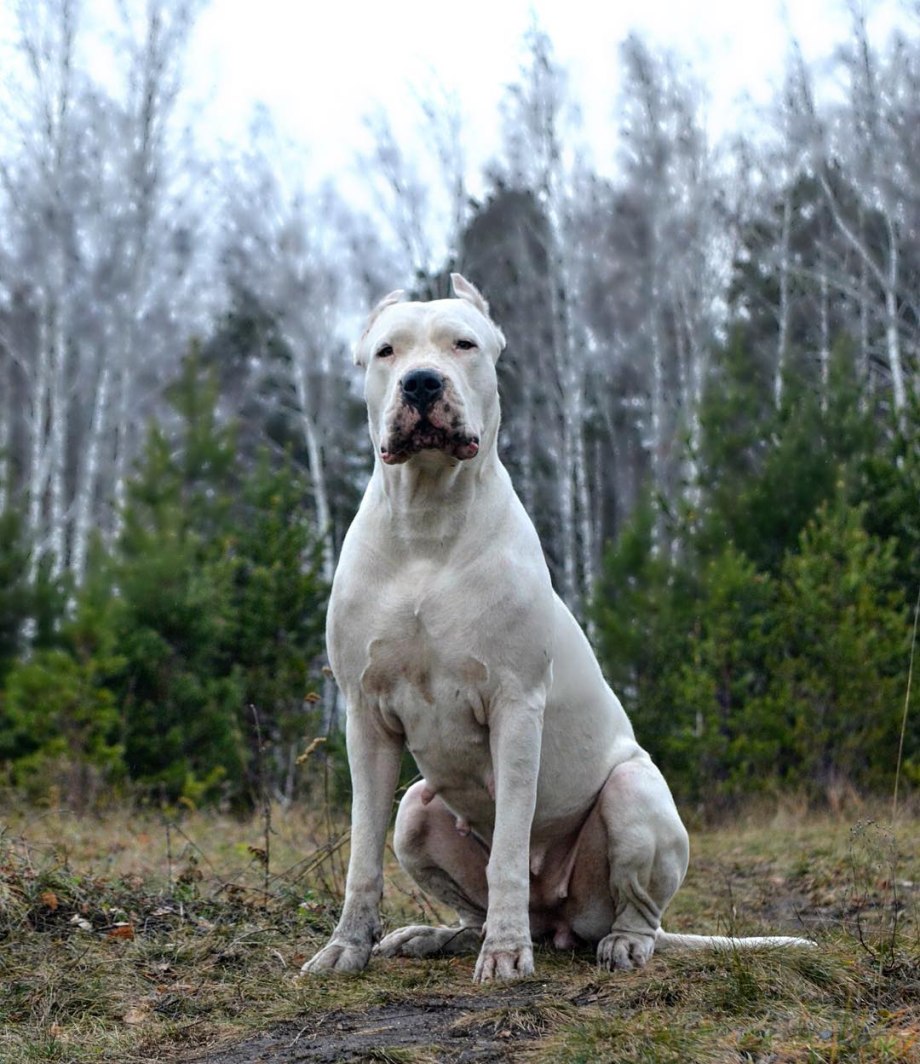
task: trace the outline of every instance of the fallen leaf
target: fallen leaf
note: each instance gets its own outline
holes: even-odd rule
[[[106,937],[110,939],[115,939],[130,940],[135,938],[135,927],[129,923],[118,923],[112,929],[108,931]]]

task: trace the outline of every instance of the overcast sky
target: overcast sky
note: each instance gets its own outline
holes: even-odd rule
[[[411,95],[435,85],[457,94],[469,123],[472,156],[495,146],[497,107],[504,86],[513,80],[521,66],[523,34],[535,18],[553,39],[559,59],[571,67],[576,95],[583,107],[586,127],[600,154],[610,149],[603,141],[617,87],[617,46],[632,29],[687,55],[713,95],[710,118],[716,133],[740,120],[738,102],[745,94],[756,104],[766,103],[779,84],[791,28],[808,59],[820,63],[847,34],[847,0],[747,0],[705,0],[696,4],[681,0],[469,0],[445,4],[422,0],[326,0],[322,3],[286,0],[213,0],[200,23],[192,54],[192,67],[201,87],[211,86],[216,127],[229,138],[241,136],[254,101],[264,101],[281,129],[312,148],[311,166],[332,172],[349,164],[362,137],[362,117],[379,102],[395,116],[398,125],[416,118]],[[891,30],[896,0],[868,4],[874,12],[870,25],[881,35]]]
[[[363,117],[382,105],[409,146],[418,133],[419,109],[413,97],[432,90],[455,94],[467,121],[467,152],[474,165],[486,161],[498,145],[498,107],[505,86],[514,81],[522,65],[524,33],[534,20],[550,34],[559,60],[570,69],[574,96],[582,107],[585,135],[601,171],[609,169],[613,151],[612,113],[618,85],[618,46],[632,29],[685,55],[711,96],[708,118],[716,135],[753,119],[745,97],[756,106],[768,103],[780,83],[791,31],[810,62],[821,64],[847,35],[849,3],[863,1],[871,13],[870,30],[878,40],[887,35],[898,18],[899,0],[645,0],[456,0],[452,3],[409,0],[210,0],[199,22],[189,54],[188,73],[199,137],[244,144],[255,106],[264,105],[282,136],[295,142],[304,162],[302,173],[317,181],[354,171],[356,154],[369,140]],[[0,0],[0,62],[11,62],[14,31],[11,0]],[[102,28],[113,11],[115,0],[83,0],[91,26]],[[94,72],[102,81],[112,53],[92,46]]]

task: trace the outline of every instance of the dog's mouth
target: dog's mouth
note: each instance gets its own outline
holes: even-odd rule
[[[381,459],[388,465],[401,464],[419,452],[426,450],[434,450],[439,451],[459,460],[467,460],[475,457],[479,450],[479,440],[477,436],[445,428],[434,424],[426,418],[421,418],[410,431],[401,431],[395,427],[381,448]]]

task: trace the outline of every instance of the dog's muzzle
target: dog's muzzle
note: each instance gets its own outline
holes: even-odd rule
[[[479,450],[479,436],[468,431],[462,411],[462,404],[449,380],[434,368],[418,368],[409,371],[399,383],[399,401],[388,422],[388,430],[380,452],[384,462],[389,465],[400,464],[422,450],[437,450],[462,461],[476,456]]]

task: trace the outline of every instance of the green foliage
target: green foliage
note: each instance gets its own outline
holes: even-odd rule
[[[217,797],[221,779],[242,780],[245,763],[245,750],[238,718],[243,692],[223,653],[223,633],[230,622],[232,574],[219,542],[230,508],[234,457],[232,432],[216,422],[216,394],[210,382],[203,380],[194,357],[189,358],[169,398],[182,419],[179,440],[169,440],[161,427],[152,428],[143,458],[129,489],[122,536],[109,576],[118,596],[113,596],[111,621],[124,662],[117,686],[120,696],[126,761],[134,781],[173,800],[193,790],[197,797]]]
[[[309,684],[309,654],[317,656],[322,645],[325,615],[323,601],[325,591],[318,577],[321,561],[321,546],[307,526],[304,505],[305,484],[286,469],[273,471],[265,457],[243,486],[243,516],[231,545],[234,607],[228,639],[232,659],[245,674],[245,703],[259,707],[270,727],[292,741],[302,730],[303,696]]]
[[[896,425],[890,439],[881,447],[865,452],[860,461],[858,483],[855,492],[856,498],[866,504],[866,527],[876,536],[892,540],[895,546],[896,578],[908,601],[915,601],[920,584],[920,391],[911,396],[901,424]]]
[[[700,574],[700,586],[683,655],[675,665],[672,736],[667,748],[668,760],[675,765],[695,766],[695,772],[688,773],[685,785],[692,789],[694,798],[746,789],[775,752],[775,740],[768,731],[753,733],[748,719],[752,704],[761,696],[769,675],[765,665],[774,594],[773,581],[730,544],[717,556],[707,561]]]
[[[909,628],[906,608],[899,592],[892,589],[895,566],[894,545],[871,537],[862,526],[862,512],[839,499],[821,507],[800,537],[799,551],[788,554],[783,564],[769,659],[770,681],[762,715],[765,719],[784,720],[786,738],[777,767],[781,776],[793,782],[827,786],[842,778],[864,789],[890,789],[893,779],[906,673]]]
[[[31,612],[33,601],[33,595],[28,576],[29,554],[19,514],[11,509],[0,514],[0,686],[7,671],[23,650],[23,627]]]
[[[871,452],[876,434],[869,412],[861,410],[849,345],[841,340],[832,353],[828,391],[823,401],[805,379],[788,374],[782,406],[776,410],[764,368],[751,355],[742,336],[736,333],[723,355],[706,394],[702,416],[703,425],[702,486],[707,502],[698,533],[698,548],[705,555],[717,552],[727,539],[759,567],[775,572],[786,551],[795,547],[799,533],[821,503],[833,495],[842,470],[851,467],[856,457]]]
[[[671,519],[667,544],[656,541],[655,500],[645,499],[605,555],[591,614],[602,664],[635,723],[637,733],[683,801],[719,802],[788,784],[820,796],[842,783],[877,792],[891,787],[904,699],[910,623],[905,602],[915,600],[920,560],[920,410],[917,400],[888,434],[858,393],[847,342],[837,343],[822,401],[807,380],[787,379],[783,409],[774,410],[770,381],[738,332],[720,357],[703,413],[698,506]],[[124,788],[156,802],[226,803],[239,810],[267,791],[291,797],[298,783],[297,757],[319,722],[308,696],[320,656],[326,590],[319,576],[319,545],[305,516],[308,486],[289,456],[237,445],[237,427],[221,419],[215,361],[204,366],[194,350],[169,393],[175,418],[150,429],[142,459],[129,483],[120,539],[107,554],[97,543],[83,588],[69,596],[45,563],[30,582],[30,548],[15,513],[0,515],[0,762],[5,782],[37,799],[58,795],[76,805],[90,804],[101,789]],[[910,712],[903,780],[920,785],[920,722]],[[345,790],[341,735],[325,746],[334,793]]]
[[[820,797],[842,784],[876,792],[889,790],[893,781],[906,684],[910,624],[905,604],[920,571],[920,441],[916,406],[887,443],[859,401],[847,344],[837,344],[823,403],[800,381],[787,380],[785,407],[775,412],[771,394],[737,335],[727,350],[705,408],[700,507],[673,532],[680,549],[667,562],[655,548],[651,507],[640,507],[605,559],[593,610],[602,665],[632,717],[640,741],[650,750],[681,799],[719,801],[789,784]],[[920,730],[915,714],[909,718],[904,778],[920,780],[916,759]]]
[[[18,663],[7,677],[3,732],[0,738],[0,757],[10,760],[10,782],[35,801],[49,797],[49,782],[55,794],[79,808],[89,805],[102,787],[110,788],[125,776],[119,737],[119,718],[115,697],[103,680],[107,659],[91,657],[82,661],[63,649],[41,650],[29,660]]]
[[[243,781],[245,749],[239,723],[243,694],[238,678],[224,657],[223,632],[229,623],[231,605],[229,568],[204,557],[199,542],[176,543],[169,538],[119,571],[119,597],[114,606],[113,622],[125,663],[119,687],[127,760],[133,779],[173,801],[193,789],[200,800],[202,781],[207,781],[206,796],[217,797],[221,780]]]
[[[222,799],[237,807],[248,804],[261,786],[290,794],[296,757],[314,712],[306,701],[312,664],[319,654],[326,590],[318,576],[318,547],[305,515],[306,485],[291,462],[262,459],[253,467],[237,452],[233,426],[220,422],[215,382],[192,351],[169,395],[177,417],[171,431],[152,426],[143,456],[128,487],[121,536],[113,552],[94,551],[86,584],[74,598],[66,621],[61,591],[47,577],[28,584],[28,553],[14,517],[0,521],[0,572],[9,577],[0,596],[0,681],[9,668],[0,709],[0,762],[8,765],[7,781],[39,798],[53,784],[64,799],[86,805],[99,787],[126,784],[154,800],[195,804]],[[25,622],[33,626],[32,656],[23,654]]]
[[[688,587],[653,548],[654,511],[648,499],[639,505],[630,524],[607,552],[597,586],[592,610],[595,627],[597,648],[606,673],[642,737],[642,742],[659,764],[666,763],[673,719],[673,674],[667,663],[681,660],[686,653]]]
[[[100,791],[116,789],[125,777],[119,713],[108,679],[122,664],[115,651],[114,635],[90,593],[75,608],[73,618],[61,624],[55,638],[57,646],[42,648],[15,663],[6,680],[0,736],[0,762],[8,766],[8,781],[35,800],[62,799],[79,808],[91,804]]]
[[[304,517],[305,484],[286,464],[274,471],[264,458],[254,470],[243,469],[236,453],[232,430],[216,419],[216,386],[191,357],[170,396],[183,421],[179,441],[170,441],[155,427],[129,496],[120,550],[112,575],[119,592],[113,604],[113,621],[124,662],[120,688],[126,758],[133,779],[166,797],[197,802],[224,796],[236,804],[250,800],[258,767],[255,731],[286,745],[287,756],[305,727],[304,697],[310,660],[318,654],[324,590],[316,574],[316,545]]]

